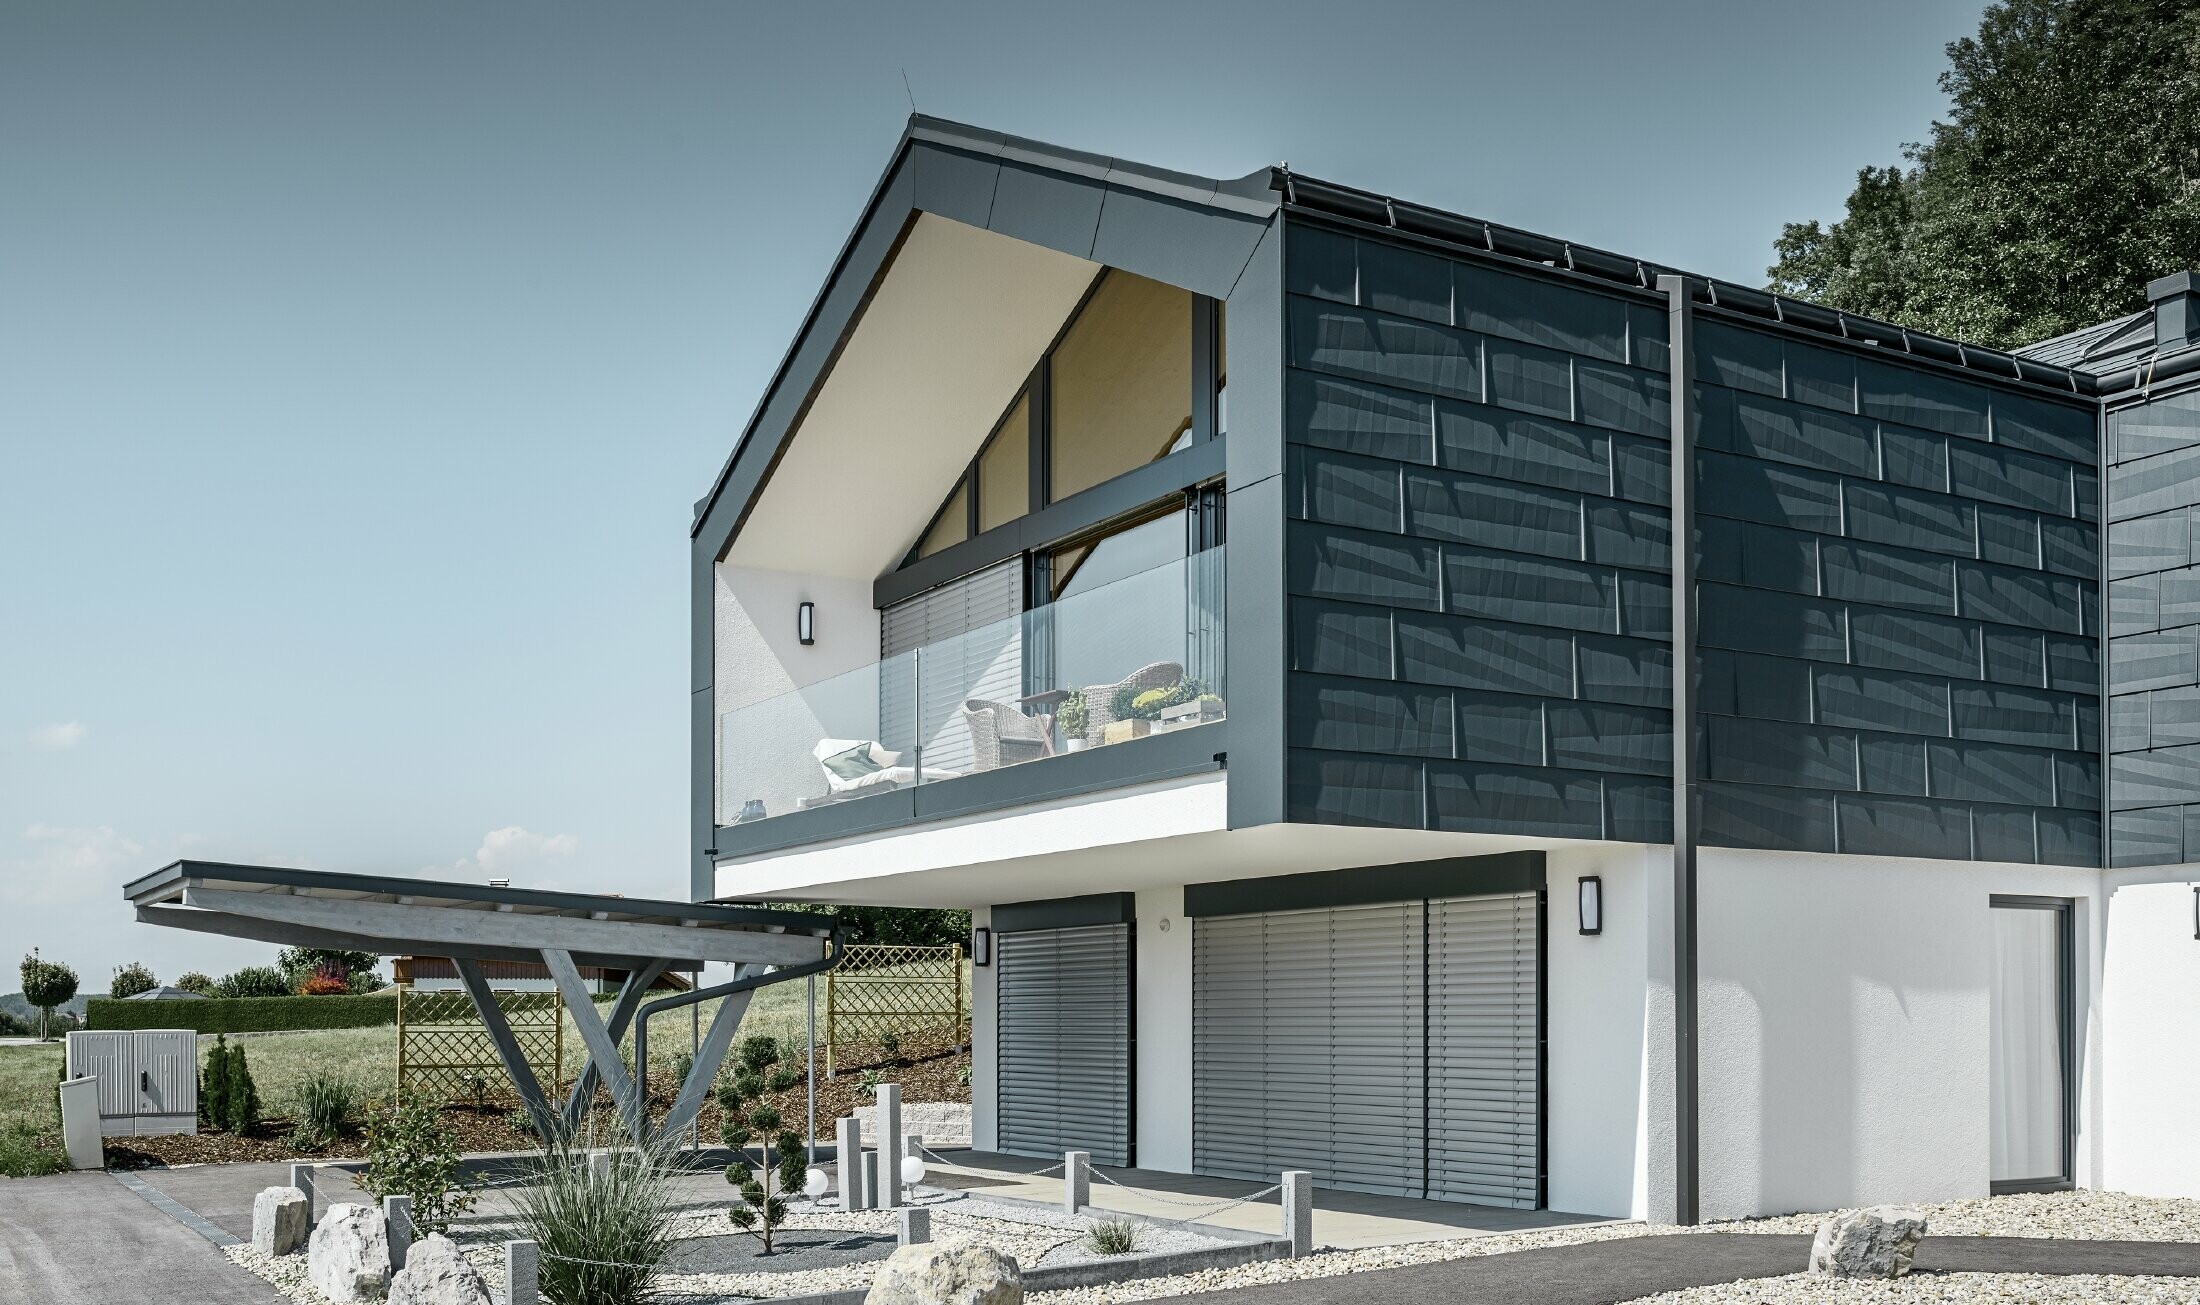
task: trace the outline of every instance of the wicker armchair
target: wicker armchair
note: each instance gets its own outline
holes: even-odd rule
[[[1160,662],[1143,666],[1121,681],[1109,684],[1089,686],[1083,690],[1088,713],[1085,735],[1088,746],[1099,746],[1106,726],[1115,721],[1114,700],[1120,690],[1130,686],[1135,694],[1154,689],[1166,689],[1183,681],[1184,667],[1177,662]]]
[[[1052,717],[1029,717],[1011,705],[980,699],[968,699],[961,707],[972,739],[974,773],[1033,760],[1050,754]]]

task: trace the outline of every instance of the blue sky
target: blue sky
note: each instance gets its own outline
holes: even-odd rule
[[[131,924],[119,885],[180,855],[670,896],[685,893],[685,530],[876,179],[909,111],[902,70],[925,112],[1182,170],[1232,177],[1272,163],[1756,284],[1782,221],[1835,215],[1858,166],[1888,162],[1941,111],[1941,45],[1976,28],[1977,4],[1763,3],[906,5],[55,4],[0,0],[0,963],[40,944],[98,988],[123,960],[223,972],[270,950]]]

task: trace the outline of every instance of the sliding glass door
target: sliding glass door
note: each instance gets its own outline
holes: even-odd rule
[[[2071,903],[2066,899],[1997,896],[1991,899],[1991,1036],[1990,1041],[1991,1179],[1994,1192],[2064,1188],[2071,1185],[2074,1123],[2073,941]]]

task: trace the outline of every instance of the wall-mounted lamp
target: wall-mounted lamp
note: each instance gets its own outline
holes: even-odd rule
[[[1578,932],[1584,935],[1596,935],[1601,933],[1602,921],[1601,876],[1585,876],[1577,881]]]
[[[973,929],[971,944],[971,958],[974,966],[989,966],[992,961],[992,953],[993,931],[988,927],[980,926]]]
[[[2200,886],[2195,886],[2194,891],[2194,917],[2195,939],[2200,941]]]
[[[815,603],[810,601],[801,601],[798,606],[798,637],[800,644],[807,646],[814,644],[814,617]]]

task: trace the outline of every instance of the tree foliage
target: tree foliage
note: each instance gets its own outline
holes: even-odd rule
[[[24,957],[19,970],[22,994],[27,1002],[41,1011],[41,1038],[50,1037],[54,1008],[64,1005],[75,997],[79,982],[76,972],[64,963],[43,961],[35,947],[32,953]]]
[[[374,952],[288,947],[278,953],[277,966],[289,992],[304,992],[308,983],[319,979],[321,994],[343,991],[362,993],[377,991],[384,982],[374,970],[380,959]]]
[[[123,999],[151,990],[159,985],[153,972],[142,963],[133,962],[116,968],[111,981],[108,996],[113,999]]]
[[[292,995],[292,989],[278,969],[265,966],[246,966],[224,977],[215,985],[218,995],[225,998],[256,997],[279,997]]]
[[[2145,307],[2145,282],[2200,263],[2200,0],[2006,0],[1988,7],[1976,36],[1950,43],[1940,85],[1952,102],[1948,121],[1933,123],[1927,142],[1905,146],[1906,165],[1863,168],[1840,221],[1789,223],[1776,243],[1770,288],[1835,307],[1990,345],[2014,347]]]
[[[840,920],[847,945],[884,944],[923,946],[968,945],[971,918],[968,910],[954,910],[831,904],[810,904],[799,907],[803,911],[833,915]]]

